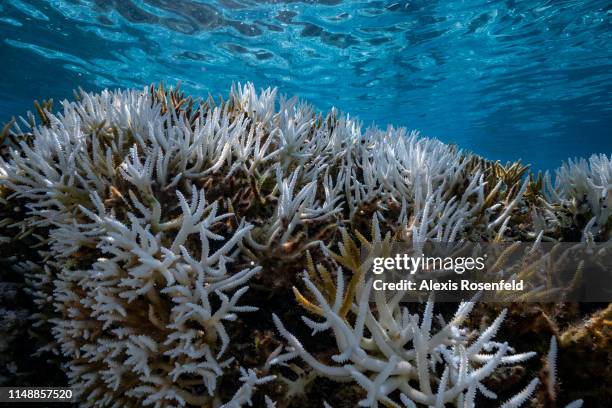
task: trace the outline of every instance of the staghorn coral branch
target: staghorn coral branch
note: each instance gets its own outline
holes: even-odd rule
[[[385,255],[393,237],[402,236],[418,250],[427,242],[534,240],[569,241],[576,230],[585,242],[611,240],[612,158],[605,155],[567,162],[555,174],[530,182],[521,163],[501,166],[405,129],[362,129],[361,123],[333,109],[324,117],[296,99],[278,98],[276,88],[257,91],[251,83],[234,85],[226,102],[196,102],[174,90],[154,89],[80,92],[76,102],[64,101],[56,114],[46,102],[37,106],[41,124],[37,124],[32,113],[3,129],[0,150],[0,251],[22,241],[42,264],[27,263],[29,290],[36,306],[33,329],[44,331],[51,340],[40,348],[61,353],[70,384],[81,391],[84,406],[178,406],[220,403],[218,383],[237,368],[229,354],[236,341],[230,323],[256,307],[239,304],[255,275],[274,281],[285,267],[295,276],[297,261],[307,249],[329,256],[334,267],[308,262],[304,293],[296,288],[295,297],[313,315],[302,320],[316,334],[332,337],[338,347],[328,363],[320,362],[273,316],[274,324],[288,345],[265,364],[284,364],[298,356],[318,372],[339,381],[357,381],[368,393],[362,404],[473,406],[478,393],[493,396],[481,383],[500,365],[520,363],[535,354],[515,352],[504,343],[493,340],[506,312],[480,333],[472,333],[464,326],[474,302],[463,302],[450,322],[436,325],[433,299],[427,303],[422,317],[400,306],[399,298],[387,299],[369,292],[363,275],[370,265],[361,258],[360,248],[371,256]],[[247,404],[259,380],[247,370],[233,404]],[[356,232],[371,219],[372,243]],[[529,388],[510,401],[527,399]]]

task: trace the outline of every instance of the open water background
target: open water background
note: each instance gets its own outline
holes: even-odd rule
[[[259,87],[278,86],[283,94],[298,95],[324,110],[334,105],[369,124],[405,126],[491,158],[504,161],[522,159],[537,169],[552,169],[569,157],[612,152],[612,4],[608,1],[563,1],[473,0],[353,1],[325,0],[283,1],[221,0],[215,1],[157,0],[1,0],[0,5],[0,118],[3,122],[32,108],[33,99],[70,97],[76,86],[95,91],[108,87],[140,87],[155,82],[182,83],[184,89],[196,95],[227,95],[232,82],[252,81]]]

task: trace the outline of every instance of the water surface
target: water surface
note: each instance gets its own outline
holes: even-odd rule
[[[568,156],[587,156],[594,152],[612,153],[612,26],[612,4],[608,1],[473,1],[351,1],[329,0],[280,1],[224,0],[212,1],[162,0],[4,0],[0,2],[0,122],[31,109],[32,99],[70,97],[75,87],[97,90],[107,87],[140,87],[151,82],[182,83],[186,90],[200,96],[226,94],[233,81],[254,81],[258,87],[277,86],[286,94],[302,96],[322,110],[334,106],[381,127],[389,123],[419,129],[422,133],[502,161],[522,159],[540,169],[554,168]]]

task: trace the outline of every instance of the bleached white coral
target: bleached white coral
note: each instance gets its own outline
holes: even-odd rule
[[[556,358],[557,360],[558,347],[556,337],[552,336],[550,343],[549,351],[547,357],[546,361],[548,373],[547,384],[547,391],[553,400],[556,399],[557,374],[557,365]],[[581,408],[583,404],[582,398],[577,400],[573,401],[566,405],[565,408]]]
[[[535,390],[539,383],[539,378],[534,378],[524,389],[517,394],[501,405],[501,408],[518,408],[524,405],[533,394]]]
[[[236,393],[229,402],[225,403],[219,408],[239,408],[247,405],[251,407],[252,403],[251,399],[255,387],[258,385],[264,384],[273,380],[276,376],[267,376],[259,378],[255,372],[251,369],[247,370],[241,368],[241,375],[240,379],[243,383]],[[266,406],[274,408],[275,404],[266,396],[265,398]]]
[[[606,231],[610,234],[610,220],[612,216],[612,156],[608,157],[604,154],[594,154],[588,160],[582,159],[569,160],[556,170],[556,177],[554,183],[547,177],[547,183],[546,196],[549,202],[561,205],[568,209],[574,217],[582,215],[587,217],[583,232],[583,240],[590,239]],[[612,234],[603,239],[612,239]]]
[[[238,301],[248,288],[244,285],[260,268],[247,268],[228,275],[227,265],[233,261],[233,252],[251,226],[239,226],[231,236],[225,238],[211,230],[229,215],[218,215],[216,204],[208,205],[203,193],[194,187],[190,203],[177,191],[181,212],[178,219],[167,221],[128,214],[129,223],[119,222],[97,197],[91,197],[98,205],[97,214],[81,207],[82,212],[94,222],[88,237],[95,236],[101,256],[88,270],[64,268],[59,274],[59,282],[54,292],[57,306],[65,317],[55,321],[54,333],[64,355],[74,359],[68,368],[72,385],[87,392],[92,403],[103,405],[116,398],[113,391],[124,390],[126,396],[137,398],[145,404],[163,404],[169,400],[179,405],[204,403],[208,398],[195,395],[188,384],[199,378],[213,396],[218,378],[233,359],[225,354],[230,341],[223,322],[235,320],[237,313],[255,311],[255,307],[238,305]],[[107,393],[90,388],[97,383],[104,383],[111,391]],[[87,323],[89,316],[102,324],[97,328]],[[224,240],[222,245],[211,251],[214,240]],[[138,386],[126,386],[134,377],[138,378]],[[82,307],[70,306],[72,299],[79,300]],[[145,211],[154,218],[155,205]],[[199,255],[195,258],[186,246],[194,248]],[[91,371],[91,364],[99,365],[99,371]]]
[[[582,407],[584,402],[582,399],[579,399],[572,402],[565,406],[565,408],[580,408]]]
[[[396,391],[401,393],[404,406],[416,403],[439,407],[450,402],[460,407],[473,405],[477,389],[490,399],[497,397],[481,383],[500,365],[520,363],[534,356],[533,352],[513,354],[513,349],[506,343],[493,341],[494,337],[504,319],[506,312],[502,312],[492,324],[475,339],[471,339],[472,332],[461,326],[473,308],[474,302],[461,303],[453,318],[447,323],[442,323],[439,331],[431,332],[434,324],[433,301],[428,301],[423,315],[413,314],[399,304],[399,297],[387,301],[376,293],[374,305],[370,305],[371,282],[363,283],[357,291],[351,307],[355,315],[354,324],[339,316],[341,301],[344,297],[341,272],[337,284],[338,291],[333,304],[329,304],[325,297],[305,274],[304,279],[307,288],[311,291],[323,313],[323,322],[315,322],[303,316],[304,322],[316,333],[330,330],[339,351],[331,359],[337,364],[331,365],[319,361],[305,349],[297,338],[286,329],[278,316],[273,317],[279,333],[289,342],[288,353],[276,357],[274,363],[281,363],[299,356],[309,365],[322,375],[338,381],[356,381],[367,393],[367,397],[358,404],[365,407],[390,406],[400,407],[400,401],[394,401],[390,395]]]
[[[556,337],[552,335],[549,351],[547,357],[548,382],[547,384],[548,388],[548,392],[554,399],[556,396],[556,392],[555,388],[557,372],[557,366],[556,361],[558,349]]]
[[[35,317],[40,327],[50,326],[55,342],[45,348],[63,353],[70,381],[91,406],[199,405],[220,399],[218,384],[227,371],[235,371],[229,351],[235,341],[228,327],[239,315],[256,309],[238,304],[255,274],[274,281],[281,276],[269,276],[288,266],[297,269],[306,249],[334,246],[340,231],[357,230],[374,215],[384,230],[400,231],[418,247],[426,241],[491,240],[519,239],[540,234],[529,222],[526,209],[528,184],[519,168],[492,165],[443,143],[395,128],[362,130],[360,123],[333,110],[324,117],[296,99],[277,98],[277,90],[267,89],[258,94],[252,84],[233,87],[228,101],[217,105],[211,100],[198,104],[176,92],[154,89],[79,94],[77,102],[63,102],[61,113],[41,111],[44,123],[35,126],[33,114],[16,124],[0,158],[0,245],[11,241],[12,228],[36,237],[39,260],[27,278],[40,311]],[[394,304],[379,303],[371,311],[362,288],[350,305],[359,318],[351,325],[338,316],[338,302],[320,301],[327,320],[307,323],[316,331],[333,330],[338,343],[337,366],[324,366],[298,347],[297,339],[281,329],[297,353],[331,377],[357,381],[369,391],[363,405],[387,400],[392,389],[400,389],[406,399],[432,404],[473,399],[477,390],[489,394],[480,382],[498,364],[521,361],[531,354],[510,355],[508,345],[491,340],[504,315],[473,344],[461,324],[472,304],[462,304],[456,317],[432,336],[432,304],[421,319]],[[557,176],[597,190],[609,189],[609,159],[599,158],[589,165],[573,164]],[[577,187],[567,191],[557,186],[554,195],[568,201],[583,190]],[[12,200],[19,200],[23,214],[13,218]],[[447,374],[436,375],[431,367],[445,362]],[[541,223],[547,227],[556,216],[552,207]],[[400,382],[404,377],[418,380],[419,388]],[[342,273],[337,275],[339,295],[343,293]],[[373,357],[374,349],[388,358]],[[317,296],[317,288],[307,281],[312,292]],[[372,338],[363,338],[366,326]],[[410,342],[414,348],[402,350]]]
[[[205,384],[209,395],[214,395],[219,377],[233,359],[225,354],[230,341],[223,322],[235,320],[237,314],[257,310],[237,303],[248,288],[245,283],[262,268],[256,266],[229,270],[241,242],[253,226],[245,222],[229,228],[223,225],[232,213],[219,214],[217,201],[207,202],[203,189],[190,185],[190,201],[175,187],[183,172],[168,169],[170,159],[184,140],[169,141],[161,123],[171,120],[169,115],[161,115],[150,96],[132,92],[112,94],[108,93],[98,96],[83,94],[81,104],[65,104],[64,116],[53,117],[51,127],[36,127],[33,146],[21,145],[25,152],[13,151],[8,185],[31,202],[31,223],[48,228],[51,244],[47,256],[53,258],[52,303],[58,315],[52,320],[55,341],[69,362],[66,366],[71,383],[92,406],[129,405],[133,401],[160,406],[171,402],[178,405],[204,403],[211,398],[193,392],[198,383]],[[104,140],[111,128],[121,134],[114,140]],[[90,262],[81,265],[79,261],[88,250]],[[127,134],[131,135],[133,146],[125,145]],[[39,299],[49,299],[49,293],[39,292]],[[160,202],[162,191],[171,202]],[[177,137],[182,128],[178,125],[175,129]],[[143,131],[150,137],[145,142]]]

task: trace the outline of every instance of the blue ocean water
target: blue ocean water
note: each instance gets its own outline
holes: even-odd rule
[[[76,86],[95,91],[106,87],[141,87],[152,82],[181,83],[184,89],[196,95],[226,95],[233,81],[253,81],[259,87],[278,86],[284,94],[301,96],[322,110],[334,106],[362,119],[363,123],[384,126],[388,123],[404,126],[491,158],[503,161],[521,159],[537,169],[555,168],[568,157],[612,152],[612,3],[608,1],[514,0],[412,1],[270,0],[1,0],[0,11],[0,122],[31,109],[33,99],[70,97]]]

